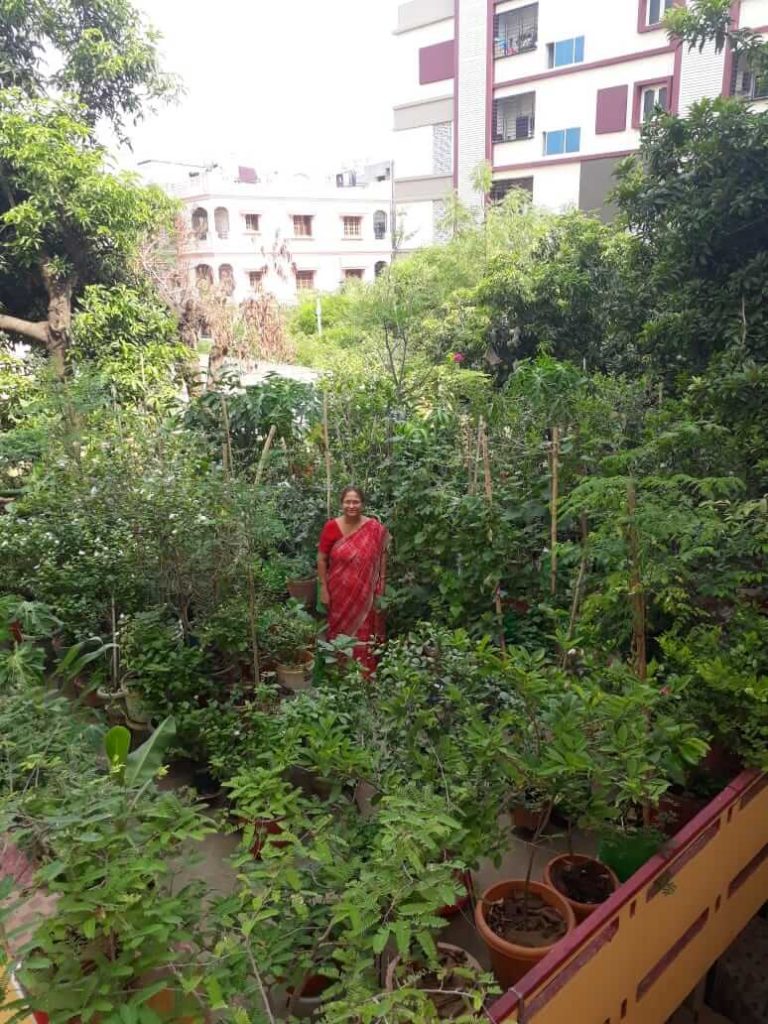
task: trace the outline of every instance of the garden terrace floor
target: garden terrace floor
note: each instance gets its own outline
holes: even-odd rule
[[[210,834],[201,842],[199,852],[200,858],[180,880],[201,879],[214,894],[225,895],[235,888],[236,874],[228,859],[237,851],[240,835],[236,832]],[[511,830],[509,848],[498,868],[489,860],[483,860],[473,876],[475,891],[478,895],[499,880],[526,877],[531,845],[521,832]],[[484,968],[490,971],[490,962],[487,950],[475,928],[472,908],[468,907],[448,921],[441,935],[441,940],[460,946],[472,954]],[[567,836],[552,824],[543,834],[534,855],[533,880],[541,880],[546,865],[550,859],[568,850]],[[574,831],[572,838],[573,852],[596,855],[597,837]],[[192,779],[183,769],[176,766],[171,769],[161,785],[170,788],[189,785]]]

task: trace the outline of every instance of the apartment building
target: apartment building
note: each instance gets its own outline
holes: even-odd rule
[[[483,160],[493,167],[493,198],[501,198],[512,186],[527,190],[538,205],[557,210],[572,206],[610,216],[606,201],[617,162],[638,149],[642,123],[658,107],[680,113],[702,98],[733,94],[758,103],[768,98],[768,85],[710,44],[701,53],[670,42],[661,22],[667,9],[686,0],[412,0],[399,6],[396,34],[399,46],[397,104],[394,109],[396,197],[407,247],[436,241],[444,197],[454,188],[464,202],[478,202],[472,176]],[[738,25],[768,33],[768,0],[734,0],[731,14]]]
[[[147,161],[140,167],[145,179],[158,184],[183,202],[186,231],[183,236],[181,256],[193,281],[219,285],[239,303],[264,288],[283,303],[294,303],[302,291],[334,291],[350,280],[371,281],[390,263],[392,246],[392,189],[390,162],[367,166],[361,170],[341,172],[329,180],[315,181],[304,175],[271,175],[261,178],[254,168],[197,168],[161,161]]]

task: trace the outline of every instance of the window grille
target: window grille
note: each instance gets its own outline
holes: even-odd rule
[[[296,273],[297,290],[312,290],[314,287],[315,275],[315,271],[311,270],[298,270]]]
[[[493,106],[493,141],[500,143],[532,138],[535,130],[535,92],[495,100]]]
[[[373,221],[374,227],[374,239],[381,240],[385,239],[387,231],[387,215],[385,211],[379,210],[374,213]]]
[[[297,237],[312,237],[312,227],[313,217],[310,215],[293,215],[293,222],[294,235]]]
[[[538,38],[538,2],[515,10],[496,15],[494,19],[494,54],[497,59],[536,49]]]
[[[343,232],[345,238],[359,238],[362,234],[362,217],[356,216],[343,216]]]
[[[532,197],[534,177],[527,177],[525,178],[510,179],[499,181],[494,181],[491,188],[490,197],[492,202],[499,202],[503,200],[507,194],[516,189],[525,192]]]
[[[260,215],[256,214],[245,214],[245,230],[248,232],[258,233],[260,229]]]

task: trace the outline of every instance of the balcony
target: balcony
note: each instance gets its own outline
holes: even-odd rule
[[[731,85],[731,95],[749,102],[768,99],[768,75],[758,75],[750,68],[747,61],[743,57],[734,63]]]
[[[505,98],[494,101],[493,108],[493,143],[514,142],[533,138],[535,131],[535,93],[528,93],[523,95]]]
[[[494,24],[494,58],[499,59],[512,56],[536,49],[538,41],[538,4],[532,4],[517,10],[506,12],[495,17]]]

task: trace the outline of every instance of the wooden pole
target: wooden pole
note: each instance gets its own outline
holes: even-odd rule
[[[550,585],[551,595],[555,595],[557,590],[558,538],[558,508],[560,433],[559,427],[555,426],[552,429],[552,437],[550,449],[551,463],[550,527],[550,552],[551,556]]]
[[[628,553],[629,557],[630,597],[632,612],[633,630],[632,649],[634,666],[637,676],[642,680],[647,679],[646,609],[645,597],[643,589],[639,547],[639,536],[636,522],[637,498],[635,483],[631,480],[628,486],[628,497],[627,506],[629,519],[627,533]]]
[[[323,432],[325,451],[326,481],[327,495],[327,518],[330,519],[332,510],[332,487],[331,456],[329,438],[329,425],[327,392],[323,393]]]
[[[480,418],[480,434],[483,465],[484,471],[484,486],[490,514],[491,510],[493,493],[487,432],[484,420]],[[495,608],[499,624],[499,641],[501,652],[506,653],[506,641],[504,633],[502,607],[498,585],[495,590],[494,598]],[[490,544],[493,538],[493,527],[489,525],[488,535]]]
[[[230,424],[227,405],[224,395],[222,394],[220,398],[224,423],[225,432],[224,457],[224,462],[225,472],[228,476],[232,474],[234,469],[231,440]]]
[[[261,453],[255,476],[255,482],[257,485],[260,483],[266,463],[267,458],[275,436],[277,427],[273,424],[270,428]]]

